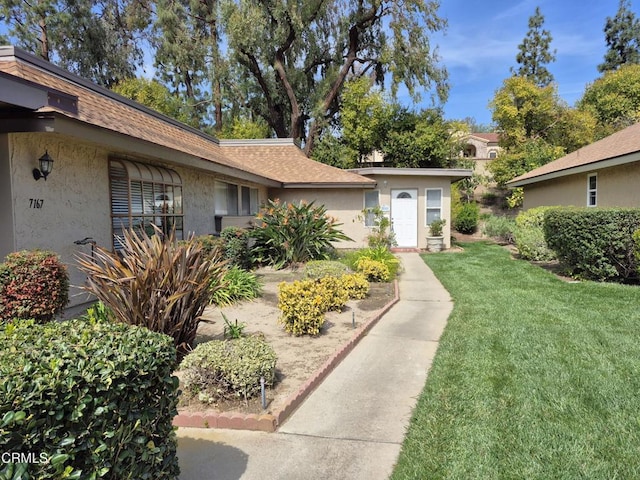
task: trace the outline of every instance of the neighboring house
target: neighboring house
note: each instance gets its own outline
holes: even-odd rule
[[[364,246],[370,228],[360,214],[365,207],[378,205],[390,215],[401,247],[425,248],[427,220],[439,215],[450,221],[450,183],[471,174],[469,170],[373,168],[347,172],[309,159],[291,139],[245,140],[218,140],[13,47],[0,47],[0,222],[0,260],[12,251],[37,248],[55,251],[70,268],[71,285],[82,285],[85,276],[73,266],[77,253],[91,253],[92,244],[118,250],[118,239],[125,228],[138,227],[152,231],[151,223],[165,230],[175,227],[178,237],[218,233],[227,225],[250,225],[261,204],[270,199],[324,203],[329,214],[337,218],[354,242],[342,242],[336,247],[353,248]],[[47,178],[37,180],[39,160],[46,153],[53,161],[53,169]],[[75,287],[71,290],[71,306],[83,303],[89,298]]]
[[[640,124],[636,124],[620,131],[516,178],[507,184],[511,187],[522,187],[524,191],[524,209],[534,208],[532,207],[562,205],[567,206],[640,207]]]

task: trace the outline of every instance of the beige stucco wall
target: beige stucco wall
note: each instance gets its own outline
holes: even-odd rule
[[[340,228],[344,233],[354,240],[354,242],[341,242],[336,244],[336,248],[359,248],[366,245],[366,240],[369,230],[360,218],[364,205],[364,189],[270,189],[270,195],[283,201],[296,202],[300,200],[313,201],[319,205],[325,205],[328,214],[335,217],[343,224]],[[444,232],[446,248],[450,247],[451,224],[450,211],[451,203],[449,178],[439,177],[402,176],[390,175],[375,175],[370,177],[377,181],[376,190],[380,191],[380,204],[383,209],[387,209],[391,216],[391,189],[418,189],[418,218],[416,219],[418,228],[418,248],[425,249],[428,230],[426,223],[426,211],[425,192],[426,188],[441,188],[443,193],[443,215],[447,220]]]
[[[75,245],[73,241],[92,236],[98,246],[110,249],[112,245],[108,167],[111,152],[94,145],[80,143],[76,140],[53,134],[27,133],[0,136],[0,199],[4,200],[1,218],[6,226],[0,235],[0,260],[13,251],[25,249],[43,249],[55,251],[69,268],[70,282],[70,308],[91,299],[77,287],[84,283],[85,276],[76,268],[75,255],[81,252],[90,253],[92,247]],[[214,184],[217,179],[259,189],[259,202],[265,202],[267,193],[266,187],[164,163],[127,156],[130,160],[151,163],[173,169],[181,176],[183,188],[184,230],[186,236],[190,234],[202,235],[214,232]],[[33,179],[32,170],[38,166],[37,160],[46,150],[54,160],[53,170],[46,181]],[[37,203],[31,200],[42,200],[42,208],[32,208]],[[246,222],[247,217],[235,217],[237,222]]]
[[[597,173],[597,206],[604,207],[640,207],[640,190],[638,186],[640,182],[640,162],[590,172],[582,173],[525,186],[524,191],[524,208],[527,209],[543,205],[550,206],[556,205],[575,206],[587,206],[587,179],[590,174]]]
[[[8,157],[11,181],[11,205],[14,215],[12,248],[3,244],[0,254],[3,259],[11,250],[36,249],[53,250],[69,268],[70,284],[70,304],[75,305],[87,301],[88,296],[76,287],[84,283],[84,276],[74,267],[75,256],[81,252],[91,253],[90,245],[77,246],[73,242],[90,236],[100,245],[110,245],[111,232],[110,225],[108,172],[106,166],[107,153],[99,148],[78,144],[58,135],[25,133],[8,135]],[[42,179],[35,181],[31,171],[38,166],[38,159],[46,150],[54,160],[53,170],[46,181]],[[42,208],[34,208],[40,201]]]

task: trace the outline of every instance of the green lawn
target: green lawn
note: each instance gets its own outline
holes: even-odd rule
[[[464,253],[444,253],[425,256],[425,260],[453,297],[455,304],[423,392],[420,397],[392,479],[608,479],[640,479],[640,287],[591,283],[566,283],[540,268],[510,257],[509,253],[500,246],[474,243],[464,245]]]

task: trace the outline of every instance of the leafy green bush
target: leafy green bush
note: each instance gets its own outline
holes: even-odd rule
[[[435,220],[434,220],[428,225],[429,229],[430,236],[435,237],[439,237],[443,235],[443,231],[444,227],[446,224],[446,219],[440,218]]]
[[[325,320],[325,314],[329,308],[330,300],[327,290],[318,282],[314,280],[302,280],[289,283],[283,282],[279,284],[278,307],[282,313],[279,321],[287,332],[297,336],[308,334],[314,336],[319,334]]]
[[[249,247],[249,243],[251,232],[249,230],[238,227],[231,226],[223,229],[221,233],[221,237],[223,241],[224,251],[224,257],[228,260],[231,265],[247,270],[251,268],[253,263]]]
[[[359,273],[343,274],[340,279],[350,299],[363,299],[368,295],[370,287],[369,282],[363,274]]]
[[[257,396],[261,390],[260,378],[264,377],[266,385],[273,385],[275,378],[275,372],[277,357],[275,351],[261,336],[249,336],[230,340],[215,340],[200,344],[189,354],[183,360],[180,367],[183,374],[183,382],[185,390],[192,395],[198,395],[201,401],[211,403],[219,400],[239,398],[248,399]]]
[[[383,247],[389,248],[397,245],[395,234],[391,228],[391,221],[388,215],[384,213],[382,209],[378,205],[378,207],[364,209],[359,219],[360,221],[364,221],[366,217],[371,218],[371,225],[367,239],[368,246],[372,248]]]
[[[218,286],[219,279],[215,276],[212,280],[213,285],[210,303],[220,306],[226,306],[244,300],[251,300],[261,296],[262,284],[256,273],[246,271],[234,265],[233,267],[225,271],[221,281],[221,285]]]
[[[161,235],[147,236],[146,232],[125,231],[122,241],[123,248],[119,253],[100,248],[95,248],[94,257],[83,255],[78,261],[80,267],[88,276],[86,289],[92,293],[110,309],[119,322],[144,326],[151,330],[167,334],[174,338],[180,356],[193,346],[200,317],[214,291],[223,286],[222,279],[225,272],[225,264],[217,251],[213,256],[205,254],[203,249],[197,242],[177,243],[173,231],[165,238]]]
[[[488,215],[483,221],[481,232],[486,236],[508,244],[513,244],[515,241],[515,234],[516,226],[515,222],[512,218],[505,216]]]
[[[50,321],[63,310],[68,302],[69,281],[66,267],[60,261],[57,255],[53,252],[36,250],[15,252],[7,255],[4,263],[0,264],[0,323],[10,321],[15,318],[34,319],[41,323]]]
[[[457,231],[464,234],[473,234],[477,229],[479,217],[479,206],[474,202],[470,203],[463,203],[458,210],[452,222],[455,229]]]
[[[194,238],[190,240],[182,240],[178,243],[187,244],[191,241],[197,243],[201,247],[205,254],[210,255],[216,255],[219,250],[223,250],[225,242],[222,238],[212,235],[201,235]]]
[[[559,208],[547,211],[544,218],[544,233],[547,244],[552,249],[571,275],[582,278],[604,281],[625,281],[636,277],[638,264],[634,252],[633,234],[640,226],[640,209]]]
[[[31,321],[17,321],[0,329],[0,451],[45,454],[49,462],[24,464],[0,464],[0,478],[27,478],[50,479],[72,478],[147,479],[176,479],[179,473],[175,435],[171,422],[177,413],[178,380],[171,375],[176,366],[176,351],[171,338],[142,328],[116,323],[70,320],[39,325]],[[22,469],[28,471],[20,477],[16,472]]]
[[[347,253],[343,256],[342,260],[351,270],[358,271],[357,264],[361,258],[366,258],[380,262],[385,264],[389,271],[390,278],[394,278],[398,273],[400,266],[400,262],[396,256],[386,247],[379,247],[375,248],[367,248]]]
[[[385,263],[365,257],[361,257],[356,264],[356,268],[358,272],[363,274],[369,281],[378,282],[388,282],[391,277],[389,269]]]
[[[279,269],[291,264],[306,262],[310,260],[329,259],[333,249],[332,242],[343,240],[352,241],[339,230],[335,219],[328,216],[324,206],[315,207],[313,202],[296,204],[269,200],[268,205],[264,206],[257,216],[257,226],[252,231],[252,236],[255,240],[255,244],[251,251],[253,257],[258,263],[271,265]]]
[[[348,272],[348,268],[345,264],[338,261],[328,260],[314,260],[306,263],[304,269],[304,274],[305,278],[318,279],[329,276],[339,277]]]
[[[515,242],[520,256],[525,260],[540,261],[545,261],[555,259],[555,253],[548,247],[544,237],[543,225],[545,212],[554,207],[547,207],[543,206],[527,210],[520,213],[515,220],[516,225]]]

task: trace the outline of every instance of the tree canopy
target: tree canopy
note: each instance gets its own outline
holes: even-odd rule
[[[607,72],[587,87],[584,94],[578,103],[578,107],[581,111],[591,113],[597,119],[597,138],[602,138],[630,125],[640,121],[640,64],[627,64],[615,70]]]
[[[134,77],[136,68],[142,64],[143,53],[138,37],[148,27],[150,20],[148,7],[143,0],[101,0],[96,2],[87,0],[39,0],[33,3],[22,0],[0,0],[0,18],[4,18],[10,36],[17,40],[17,46],[33,53],[48,61],[52,61],[69,70],[108,88],[124,79]]]
[[[626,64],[636,64],[640,63],[640,23],[630,9],[630,0],[620,0],[618,10],[615,17],[607,17],[604,30],[607,47],[603,63],[597,66],[600,72],[605,72],[615,70]]]
[[[523,41],[518,47],[519,51],[515,59],[520,66],[516,69],[511,68],[511,72],[532,81],[537,85],[543,87],[549,85],[553,80],[553,76],[545,66],[555,60],[555,50],[551,51],[550,48],[552,37],[548,30],[543,29],[544,19],[539,7],[536,7],[534,15],[529,18],[528,25],[529,29]]]

